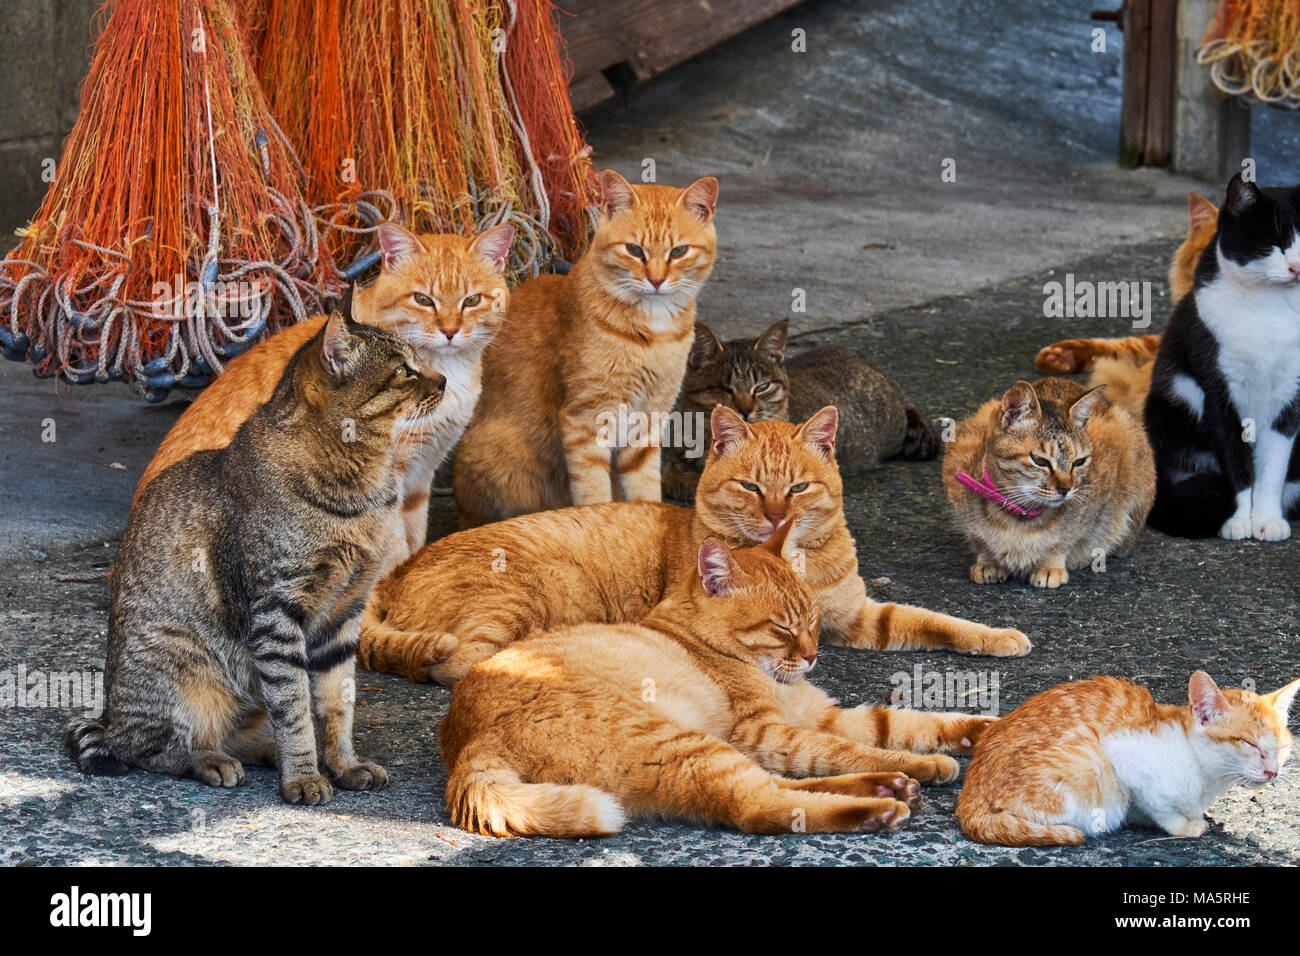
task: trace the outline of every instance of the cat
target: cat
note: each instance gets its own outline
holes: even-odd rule
[[[1089,384],[1108,384],[1108,398],[1133,413],[1135,407],[1139,412],[1150,383],[1150,368],[1158,348],[1160,336],[1153,334],[1133,337],[1076,339],[1057,342],[1042,349],[1036,357],[1037,370],[1050,374],[1071,374],[1097,370]],[[1218,208],[1204,196],[1192,191],[1189,195],[1189,224],[1185,239],[1176,250],[1169,269],[1170,301],[1176,304],[1192,289],[1197,262],[1214,237],[1217,225]],[[1136,399],[1120,398],[1121,391],[1125,396],[1131,393]]]
[[[416,681],[456,682],[477,662],[535,630],[580,623],[636,623],[692,572],[700,543],[711,535],[737,546],[764,541],[786,520],[794,523],[786,551],[800,561],[818,602],[824,637],[832,643],[880,650],[935,649],[1016,657],[1029,652],[1030,641],[1018,630],[992,628],[919,608],[870,601],[860,574],[855,546],[844,516],[841,483],[835,463],[836,409],[828,406],[801,424],[774,421],[745,423],[734,410],[718,406],[711,418],[712,444],[693,510],[661,502],[617,502],[532,514],[456,533],[425,546],[378,585],[364,612],[358,658],[363,667],[400,674]]]
[[[978,742],[955,810],[964,834],[974,841],[1015,846],[1070,845],[1133,824],[1154,825],[1174,837],[1200,837],[1207,829],[1204,812],[1235,783],[1260,786],[1276,778],[1291,751],[1286,716],[1300,686],[1299,679],[1268,695],[1218,687],[1209,675],[1199,670],[1189,678],[1188,707],[1156,703],[1146,688],[1110,676],[1059,685],[1034,697],[989,727]]]
[[[752,342],[739,340],[722,343],[708,326],[698,323],[676,412],[706,421],[714,405],[721,404],[737,410],[746,421],[806,419],[823,406],[836,405],[841,413],[837,438],[837,456],[842,477],[853,478],[878,467],[886,459],[928,460],[938,455],[939,438],[921,414],[907,403],[895,383],[850,350],[832,347],[817,348],[785,359],[788,322],[781,319]],[[665,496],[679,501],[693,501],[704,456],[691,456],[692,449],[679,442],[671,447],[664,467],[663,488]]]
[[[922,800],[918,781],[944,783],[956,778],[958,766],[950,756],[922,756],[881,749],[885,744],[939,750],[973,746],[995,718],[862,707],[843,709],[805,679],[818,658],[818,614],[811,589],[781,556],[789,524],[762,544],[732,553],[712,536],[701,542],[694,572],[682,579],[639,624],[585,624],[534,634],[473,667],[454,689],[449,711],[439,728],[440,750],[449,773],[445,801],[455,826],[493,836],[595,837],[618,832],[628,813],[729,824],[748,832],[769,833],[897,830]]]
[[[1216,239],[1200,258],[1192,292],[1181,300],[1171,316],[1158,350],[1144,420],[1155,454],[1158,476],[1156,500],[1149,520],[1154,528],[1178,536],[1281,541],[1290,536],[1290,523],[1300,512],[1300,458],[1295,439],[1300,427],[1300,190],[1261,190],[1237,174],[1230,183],[1219,215]]]
[[[245,421],[225,448],[198,451],[164,470],[144,489],[127,523],[112,573],[104,719],[75,721],[65,729],[65,746],[83,773],[119,775],[134,767],[230,788],[245,781],[243,761],[275,762],[284,801],[314,805],[332,800],[334,786],[352,790],[380,788],[388,781],[382,766],[358,760],[352,746],[352,699],[358,617],[388,553],[403,533],[392,428],[400,418],[428,414],[439,401],[446,383],[438,373],[421,373],[412,347],[385,331],[348,323],[338,312],[290,360],[270,398]]]
[[[402,449],[397,466],[403,476],[402,491],[405,534],[387,563],[391,568],[419,548],[426,539],[429,496],[434,473],[455,446],[469,422],[481,391],[482,354],[502,323],[510,296],[504,274],[514,233],[512,225],[494,226],[471,238],[437,234],[416,235],[388,221],[378,227],[381,256],[380,272],[373,284],[354,290],[352,317],[361,322],[391,331],[412,345],[423,368],[447,379],[445,399],[425,418],[400,423],[395,437]],[[222,448],[257,407],[268,399],[291,357],[320,331],[326,320],[323,315],[286,328],[237,358],[207,387],[173,425],[140,480],[135,497],[164,469],[198,450]]]
[[[680,386],[693,337],[696,297],[712,269],[716,255],[715,212],[719,182],[708,176],[683,189],[654,185],[631,185],[615,171],[602,173],[602,211],[590,246],[566,275],[542,275],[515,288],[506,324],[484,359],[484,395],[453,463],[453,488],[462,527],[570,505],[610,502],[617,496],[629,501],[660,501],[660,453],[657,440],[619,444],[610,421],[641,414],[668,414]]]
[[[1034,587],[1057,588],[1069,581],[1069,570],[1094,564],[1098,556],[1122,556],[1131,551],[1151,509],[1156,480],[1153,456],[1140,425],[1126,411],[1105,401],[1103,386],[1090,389],[1066,379],[1048,378],[1033,383],[1019,382],[998,399],[988,401],[971,417],[957,424],[954,440],[946,447],[942,469],[944,485],[955,522],[977,554],[969,574],[975,583],[998,583],[1012,576],[1027,578]]]

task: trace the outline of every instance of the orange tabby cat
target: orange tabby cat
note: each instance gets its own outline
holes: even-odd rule
[[[1143,408],[1150,385],[1155,356],[1160,340],[1159,334],[1133,337],[1078,339],[1053,343],[1038,353],[1035,363],[1041,372],[1069,374],[1091,370],[1090,386],[1107,385],[1107,398],[1114,404],[1121,406],[1141,423],[1143,416]],[[1216,233],[1218,209],[1210,200],[1194,192],[1189,194],[1189,226],[1186,238],[1176,251],[1169,272],[1171,302],[1175,303],[1191,290],[1197,261]]]
[[[818,613],[812,592],[781,555],[788,524],[764,544],[731,553],[714,537],[703,540],[694,567],[639,624],[586,624],[535,634],[473,667],[453,692],[450,709],[439,729],[440,749],[449,773],[445,801],[456,826],[490,835],[601,836],[620,831],[627,813],[731,824],[751,833],[896,830],[921,802],[917,779],[946,783],[958,774],[953,758],[881,750],[877,707],[843,708],[804,679],[817,660]],[[975,742],[993,718],[889,710],[894,722],[940,726],[943,739],[936,741],[929,729],[921,735],[928,749]]]
[[[472,238],[437,234],[415,235],[391,222],[378,227],[382,256],[381,273],[373,283],[354,292],[352,319],[395,333],[412,345],[424,371],[440,373],[446,380],[445,397],[432,413],[399,424],[394,436],[400,447],[396,466],[402,476],[402,513],[405,526],[405,551],[392,556],[389,569],[419,547],[425,541],[429,493],[434,471],[455,445],[470,419],[479,396],[482,354],[498,328],[508,302],[508,288],[503,274],[514,232],[510,225],[495,226]],[[224,448],[242,423],[269,397],[293,354],[319,331],[326,318],[316,317],[285,329],[241,355],[190,405],[169,431],[140,480],[135,496],[162,470],[197,450]]]
[[[1291,749],[1286,716],[1300,686],[1299,679],[1268,695],[1218,687],[1204,670],[1190,676],[1187,706],[1157,704],[1145,688],[1109,676],[1057,686],[1034,697],[991,726],[977,744],[956,811],[964,833],[974,841],[1014,846],[1076,844],[1130,824],[1153,825],[1174,836],[1198,837],[1208,828],[1202,814],[1235,783],[1259,786],[1276,778]]]
[[[764,541],[786,520],[794,523],[785,552],[797,561],[817,599],[824,636],[833,643],[880,650],[945,649],[1014,657],[1029,652],[1030,642],[1016,629],[996,629],[915,607],[875,603],[868,598],[842,507],[842,486],[835,460],[836,408],[826,407],[802,424],[774,421],[745,423],[734,410],[718,406],[711,418],[713,444],[698,486],[694,510],[661,503],[611,503],[532,514],[460,532],[429,544],[378,585],[364,613],[358,658],[363,667],[400,674],[417,681],[456,682],[474,664],[533,631],[585,622],[634,623],[693,572],[699,545],[711,535],[738,546]]]
[[[1090,566],[1098,556],[1124,555],[1131,550],[1153,504],[1156,480],[1153,455],[1141,425],[1122,409],[1109,404],[1103,396],[1104,386],[1090,389],[1069,380],[1048,377],[1031,384],[1019,381],[999,400],[991,400],[958,426],[954,440],[946,444],[942,469],[944,485],[957,527],[966,535],[976,555],[969,574],[976,583],[996,583],[1017,575],[1037,587],[1056,588],[1069,581],[1068,569]]]
[[[484,395],[455,458],[453,486],[463,527],[572,504],[660,500],[660,455],[657,442],[621,446],[601,431],[608,415],[671,412],[694,337],[695,297],[712,269],[717,245],[713,220],[718,188],[717,179],[707,176],[684,190],[655,185],[631,185],[615,171],[603,172],[601,217],[590,246],[566,276],[548,275],[529,280],[513,291],[508,321],[484,359]]]

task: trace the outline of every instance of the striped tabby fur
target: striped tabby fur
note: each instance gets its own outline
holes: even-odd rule
[[[363,789],[384,787],[388,777],[382,767],[358,760],[352,749],[352,681],[358,617],[386,557],[402,534],[393,434],[398,417],[430,412],[442,396],[443,377],[420,375],[410,346],[380,329],[350,324],[335,312],[319,333],[293,356],[271,398],[242,425],[226,448],[196,452],[161,472],[144,490],[132,512],[114,565],[106,669],[107,702],[103,721],[79,720],[65,729],[65,744],[83,773],[121,774],[134,767],[229,787],[244,781],[243,761],[272,762],[279,768],[280,793],[287,802],[317,804],[331,800],[334,788]]]

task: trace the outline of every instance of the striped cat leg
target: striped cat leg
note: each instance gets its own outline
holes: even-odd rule
[[[328,669],[318,670],[309,654],[312,700],[324,765],[335,786],[345,790],[382,790],[388,783],[388,774],[380,765],[359,760],[353,749],[353,720],[356,683],[355,678],[355,649],[358,621],[354,619],[344,625],[332,651],[322,662],[335,661]],[[337,660],[338,653],[344,655],[343,660]]]
[[[563,448],[567,467],[571,500],[574,505],[605,503],[614,500],[611,480],[612,438],[602,439],[598,432],[594,411],[571,412],[566,409],[562,414],[561,426]]]
[[[803,728],[787,723],[776,710],[765,709],[740,717],[732,732],[732,743],[768,771],[786,776],[824,776],[850,773],[881,772],[901,773],[925,783],[946,783],[955,780],[960,770],[955,760],[945,755],[921,755],[872,747],[823,731]]]
[[[965,653],[998,656],[1024,656],[1033,646],[1022,632],[1009,628],[992,628],[936,612],[905,605],[875,603],[866,596],[865,585],[859,576],[851,573],[829,591],[819,595],[823,629],[831,643],[858,648],[894,650],[946,649]]]
[[[870,746],[921,753],[970,753],[982,733],[997,720],[993,717],[958,713],[942,713],[864,705],[853,708],[840,708],[834,699],[805,680],[788,688],[782,702],[782,711],[792,724],[832,734]]]
[[[790,780],[778,777],[774,778],[778,787],[785,790],[810,791],[885,799],[895,799],[906,803],[913,812],[920,807],[922,801],[920,785],[916,780],[900,773],[879,772],[851,774]]]
[[[275,737],[281,797],[287,802],[314,805],[328,803],[333,797],[333,787],[319,771],[311,704],[311,692],[305,636],[298,622],[307,618],[307,611],[302,606],[283,599],[272,592],[261,597],[253,605],[250,642],[254,667]]]
[[[614,462],[625,501],[648,501],[657,502],[662,500],[662,487],[660,467],[661,458],[660,449],[656,444],[637,447],[624,447],[615,451]]]

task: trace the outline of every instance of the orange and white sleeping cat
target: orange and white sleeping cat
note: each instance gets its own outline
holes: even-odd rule
[[[602,213],[590,246],[566,276],[543,275],[514,289],[505,325],[484,357],[484,393],[455,458],[453,485],[462,528],[573,504],[661,500],[659,442],[619,442],[609,423],[623,416],[666,414],[672,411],[694,338],[695,299],[712,269],[717,248],[713,221],[719,183],[708,176],[683,189],[631,183],[609,169],[602,174]]]
[[[509,298],[504,272],[515,230],[509,225],[494,226],[473,237],[433,234],[417,236],[392,222],[377,227],[382,253],[381,273],[372,284],[354,291],[352,319],[395,333],[412,345],[424,370],[441,374],[447,381],[443,400],[430,414],[399,424],[394,440],[400,444],[396,466],[402,474],[402,515],[405,526],[405,551],[391,556],[389,568],[423,545],[426,535],[428,499],[434,472],[455,446],[471,418],[481,390],[481,364],[484,351],[501,324]],[[208,386],[173,425],[140,480],[135,496],[161,471],[197,450],[225,448],[241,424],[269,397],[292,356],[320,330],[326,318],[316,317],[284,329],[236,359]]]
[[[1060,685],[1030,699],[988,728],[978,740],[956,811],[964,833],[974,841],[1014,846],[1076,844],[1130,824],[1153,825],[1174,836],[1198,837],[1206,831],[1205,810],[1235,783],[1258,787],[1275,779],[1289,756],[1291,740],[1286,717],[1300,687],[1299,679],[1269,694],[1219,688],[1205,671],[1196,671],[1189,680],[1187,706],[1157,704],[1145,688],[1110,676]]]

